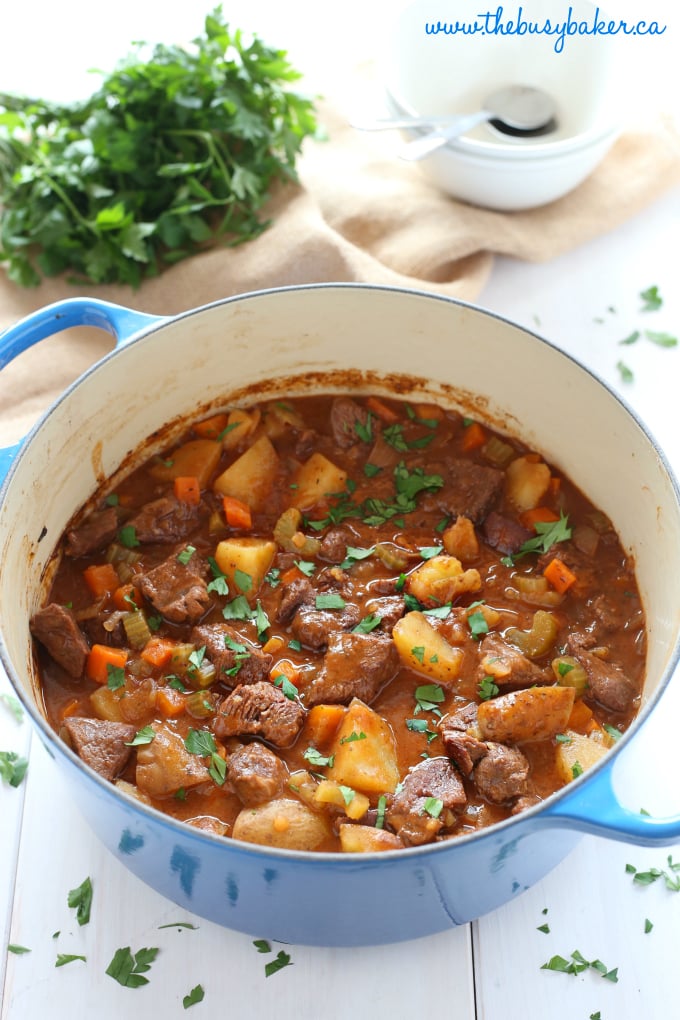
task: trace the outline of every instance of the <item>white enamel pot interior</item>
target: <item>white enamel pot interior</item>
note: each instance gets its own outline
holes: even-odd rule
[[[38,337],[81,321],[117,332],[120,346],[77,381],[47,413],[13,457],[0,503],[0,651],[6,670],[59,770],[97,834],[132,871],[178,904],[230,927],[288,942],[335,945],[380,943],[430,934],[493,909],[543,876],[563,858],[583,831],[637,843],[668,844],[680,838],[680,818],[648,819],[619,805],[610,782],[611,764],[659,700],[680,655],[677,565],[680,537],[679,491],[664,458],[643,426],[612,392],[575,361],[530,332],[472,306],[419,292],[351,284],[330,284],[278,289],[239,296],[169,319],[153,319],[101,302],[77,299],[52,306],[0,337],[0,364]],[[572,478],[613,521],[625,548],[634,556],[648,627],[647,676],[640,715],[606,761],[542,804],[481,834],[390,854],[307,854],[252,847],[191,829],[125,797],[86,767],[59,740],[43,719],[27,621],[41,602],[53,570],[53,550],[69,520],[103,484],[115,487],[115,477],[178,434],[184,420],[265,390],[267,396],[324,391],[371,391],[442,402],[521,438]],[[552,382],[558,375],[564,403],[579,408],[566,427],[554,410]]]

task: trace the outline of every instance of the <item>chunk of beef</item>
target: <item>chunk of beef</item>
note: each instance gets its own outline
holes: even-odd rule
[[[586,693],[605,707],[615,712],[627,712],[639,692],[635,681],[627,676],[619,665],[595,654],[587,649],[589,642],[588,636],[577,632],[568,636],[567,645],[569,651],[582,665],[588,675],[588,688]]]
[[[512,805],[511,814],[516,815],[540,803],[541,799],[537,794],[531,793],[518,797]]]
[[[321,670],[305,690],[305,701],[308,706],[324,703],[346,703],[355,697],[369,704],[394,676],[399,668],[399,655],[391,638],[373,633],[368,634],[346,632],[331,635]]]
[[[362,613],[358,606],[349,602],[342,610],[329,610],[301,607],[295,615],[291,624],[291,630],[295,638],[307,647],[318,651],[327,647],[332,635],[349,630],[358,624],[362,617]]]
[[[153,543],[168,544],[183,540],[196,528],[202,515],[202,507],[178,500],[173,496],[165,496],[146,504],[133,517],[128,520],[127,525],[134,528],[136,537],[141,543]]]
[[[394,627],[398,620],[402,618],[405,612],[405,603],[402,595],[393,595],[391,596],[385,596],[373,599],[366,604],[366,608],[370,614],[377,614],[380,618],[380,628],[382,632],[391,635]]]
[[[500,804],[527,793],[527,782],[529,771],[529,762],[519,749],[502,744],[489,741],[486,744],[487,753],[481,757],[475,766],[473,774],[474,783],[481,794],[492,803]]]
[[[488,514],[483,523],[482,530],[485,540],[492,548],[505,555],[515,555],[526,541],[534,537],[534,533],[520,524],[519,522],[493,511]]]
[[[122,621],[127,612],[117,610],[113,612],[102,611],[79,621],[79,625],[90,644],[100,644],[115,647],[126,646],[127,638]]]
[[[34,614],[30,621],[30,629],[32,634],[47,650],[53,659],[70,675],[77,678],[82,676],[90,649],[86,639],[79,627],[72,610],[57,603],[51,603]]]
[[[212,603],[202,573],[206,573],[195,552],[186,564],[180,561],[175,554],[147,572],[134,576],[133,583],[160,614],[172,623],[181,624],[197,622],[205,613]]]
[[[303,725],[306,713],[305,708],[296,700],[290,699],[269,682],[262,681],[246,685],[240,685],[222,701],[212,723],[215,734],[221,739],[233,736],[250,735],[260,737],[276,747],[287,747],[293,744]]]
[[[527,685],[544,682],[545,678],[542,670],[515,647],[505,642],[501,636],[495,632],[488,632],[479,644],[479,665],[477,671],[477,681],[481,682],[486,676],[491,676],[497,685]]]
[[[330,413],[330,424],[335,444],[341,449],[346,450],[361,440],[357,430],[357,424],[361,428],[366,426],[368,418],[368,412],[350,397],[338,397],[333,400]]]
[[[609,634],[623,629],[632,622],[633,624],[642,625],[642,621],[639,617],[640,609],[639,602],[635,599],[631,598],[626,606],[612,600],[606,593],[600,593],[590,601],[589,608],[592,612],[600,633]]]
[[[487,753],[487,745],[472,735],[458,729],[442,726],[440,730],[443,745],[447,755],[453,760],[463,775],[467,778],[471,776],[475,766]]]
[[[426,493],[420,497],[420,505],[425,510],[438,509],[452,518],[463,516],[468,518],[476,525],[481,524],[498,499],[504,486],[504,473],[498,469],[477,464],[466,459],[458,459],[441,466],[441,470],[435,465],[429,466],[428,473],[441,474],[444,479],[444,485],[436,491]]]
[[[454,765],[445,757],[433,757],[416,764],[406,776],[387,811],[387,821],[406,844],[417,845],[432,841],[441,829],[445,820],[442,816],[445,810],[459,812],[465,809],[467,800],[462,781]],[[429,798],[442,802],[442,812],[435,818],[425,810]]]
[[[187,750],[184,739],[181,734],[169,725],[154,725],[155,737],[149,744],[140,745],[137,750],[136,784],[142,792],[153,798],[161,798],[173,795],[179,790],[192,788],[210,779],[208,768],[202,757]]]
[[[115,507],[108,507],[103,510],[91,513],[79,527],[68,530],[66,537],[66,551],[69,556],[78,557],[91,553],[110,543],[115,538],[118,528],[118,516]]]
[[[334,564],[338,564],[342,563],[346,556],[347,545],[351,544],[352,536],[346,528],[338,527],[332,528],[326,533],[321,541],[319,553],[322,559]]]
[[[215,666],[219,680],[228,686],[239,684],[253,684],[268,678],[274,658],[269,654],[264,652],[260,647],[242,636],[233,628],[225,623],[199,625],[193,629],[189,640],[198,647],[205,646],[207,657]]]
[[[444,732],[448,730],[464,732],[477,726],[477,705],[472,702],[446,714],[439,722],[439,728],[444,740]]]
[[[310,428],[304,428],[298,435],[295,440],[294,453],[296,458],[300,460],[307,460],[311,454],[315,451],[319,438],[317,432]]]
[[[64,726],[74,750],[83,762],[100,774],[104,779],[111,781],[116,778],[125,767],[132,753],[132,746],[125,746],[133,740],[136,731],[134,726],[123,723],[74,716],[65,718]]]
[[[300,607],[304,605],[310,606],[314,604],[315,596],[315,590],[310,582],[305,576],[292,581],[283,588],[277,616],[278,621],[287,625]]]
[[[289,773],[282,760],[270,749],[259,742],[255,741],[240,748],[230,756],[227,763],[229,784],[244,805],[248,806],[262,804],[271,800],[283,791]]]

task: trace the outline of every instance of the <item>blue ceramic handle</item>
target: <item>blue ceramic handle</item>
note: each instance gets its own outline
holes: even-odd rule
[[[54,303],[37,312],[30,315],[0,334],[0,369],[33,345],[54,334],[75,326],[89,326],[103,329],[115,337],[117,347],[123,345],[143,329],[164,320],[164,318],[140,312],[97,299],[83,298],[73,298]],[[11,464],[22,444],[23,440],[12,446],[0,449],[0,484],[4,479]]]
[[[664,818],[656,818],[627,808],[619,803],[612,784],[612,763],[597,774],[589,776],[587,782],[576,787],[572,794],[552,805],[548,805],[541,813],[542,821],[565,828],[575,829],[590,834],[642,846],[661,846],[675,843],[680,840],[680,814]]]

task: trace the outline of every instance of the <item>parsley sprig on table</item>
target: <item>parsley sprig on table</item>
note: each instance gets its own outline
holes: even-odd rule
[[[100,88],[87,100],[67,105],[0,93],[0,205],[3,209],[0,256],[12,281],[24,286],[36,285],[41,277],[68,271],[93,283],[118,282],[138,287],[143,277],[157,275],[163,263],[174,263],[220,237],[231,243],[256,237],[266,226],[259,213],[275,180],[294,180],[296,159],[304,138],[316,130],[313,101],[287,88],[301,76],[288,63],[285,51],[268,48],[259,38],[246,39],[240,31],[228,28],[219,6],[205,18],[205,31],[188,47],[137,43],[111,74],[103,74]]]

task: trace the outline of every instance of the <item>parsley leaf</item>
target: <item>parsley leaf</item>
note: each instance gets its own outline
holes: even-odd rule
[[[204,18],[204,32],[188,47],[160,44],[151,48],[137,41],[88,99],[67,104],[2,95],[2,107],[12,115],[17,129],[3,132],[3,158],[0,168],[0,205],[3,209],[3,241],[1,257],[13,282],[26,286],[37,284],[41,276],[64,272],[93,283],[120,283],[137,287],[145,276],[156,276],[161,266],[183,259],[218,239],[234,243],[255,237],[269,226],[261,211],[275,182],[296,180],[296,160],[304,139],[317,129],[313,101],[289,87],[299,76],[282,51],[268,47],[255,35],[231,30],[218,6]]]
[[[126,742],[126,746],[138,746],[150,744],[155,739],[156,733],[151,725],[148,725],[138,730],[132,741]]]
[[[485,676],[480,682],[478,686],[478,694],[481,700],[484,701],[496,696],[499,692],[499,688],[494,681],[493,677],[489,676]]]
[[[86,962],[87,958],[83,955],[71,954],[58,954],[55,964],[56,968],[63,966],[75,961],[81,961]]]
[[[17,698],[10,694],[2,693],[0,696],[0,702],[4,703],[13,715],[17,722],[23,722],[24,711],[20,703]]]
[[[148,972],[158,953],[159,948],[142,948],[133,956],[129,947],[117,949],[105,973],[125,987],[136,988],[148,983],[148,978],[144,977],[144,973]]]
[[[662,306],[663,302],[657,286],[651,286],[640,292],[639,298],[644,302],[641,311],[645,312],[658,310]]]
[[[67,899],[68,906],[76,909],[76,916],[77,922],[81,927],[89,922],[93,895],[93,889],[91,880],[88,876],[79,886],[69,891]]]
[[[326,756],[322,755],[316,748],[310,746],[303,752],[303,757],[315,767],[333,767],[334,759],[334,755]]]
[[[570,539],[572,534],[572,530],[568,523],[568,516],[561,511],[559,520],[554,522],[537,522],[533,525],[537,536],[526,541],[520,548],[519,552],[507,558],[513,563],[527,554],[536,552],[545,553],[555,544]]]
[[[205,993],[203,987],[198,983],[188,994],[183,997],[183,1007],[186,1009],[193,1005],[203,1001]]]
[[[268,962],[265,966],[265,975],[268,977],[287,966],[293,965],[289,954],[282,950],[280,950],[274,960]]]
[[[341,610],[345,608],[346,604],[344,599],[338,593],[322,593],[315,596],[315,607],[317,610],[332,609],[336,609]]]
[[[10,752],[0,751],[0,778],[11,786],[15,788],[19,786],[24,778],[29,764],[28,759],[20,756],[15,752]]]

